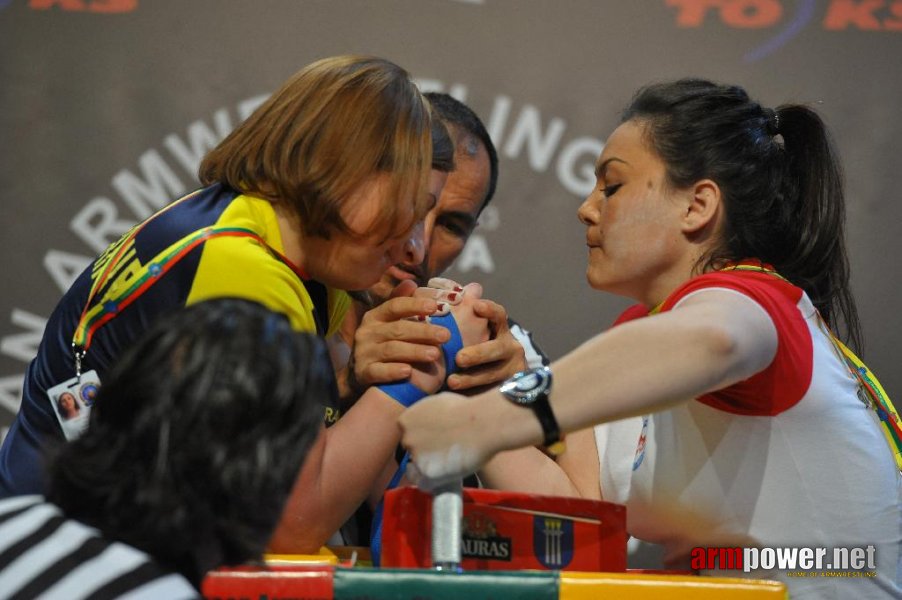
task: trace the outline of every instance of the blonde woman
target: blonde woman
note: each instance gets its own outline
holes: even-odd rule
[[[337,330],[349,305],[348,291],[367,289],[393,264],[420,264],[424,250],[423,219],[440,194],[445,174],[431,174],[433,139],[430,108],[404,69],[384,59],[361,56],[340,56],[320,60],[301,69],[203,159],[199,171],[202,188],[170,204],[114,242],[74,283],[49,319],[38,354],[27,372],[21,409],[0,451],[0,497],[42,491],[41,448],[50,440],[64,437],[45,393],[51,387],[95,377],[102,381],[120,354],[158,318],[181,307],[214,298],[233,297],[257,302],[287,317],[295,330],[326,336]],[[376,389],[359,401],[352,414],[320,437],[300,478],[309,491],[290,502],[281,550],[315,551],[359,504],[399,440],[395,418],[403,407]],[[324,398],[326,426],[339,422],[339,407]],[[419,386],[433,392],[439,385],[429,376]],[[437,309],[437,302],[425,301],[424,315]],[[484,319],[471,318],[474,328],[484,328]],[[454,310],[465,321],[466,305]],[[462,332],[467,339],[470,332],[462,321]]]

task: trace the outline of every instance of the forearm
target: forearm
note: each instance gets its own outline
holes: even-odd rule
[[[392,478],[400,467],[393,456],[384,466],[381,473],[376,479],[368,495],[367,501],[371,509],[375,509],[381,499],[387,490]],[[398,486],[405,485],[408,483],[403,476]]]
[[[270,545],[270,551],[284,553],[314,553],[350,516],[367,497],[399,443],[400,431],[396,420],[404,408],[375,387],[364,393],[352,409],[333,426],[325,431],[320,445],[308,458],[301,470],[298,481],[285,509],[281,523]]]
[[[490,488],[539,494],[601,499],[600,480],[598,453],[593,428],[588,428],[566,436],[566,450],[554,459],[532,446],[526,448],[499,453],[479,472],[481,481]]]
[[[563,469],[554,461],[534,446],[499,453],[479,471],[480,480],[487,488],[534,494],[574,497],[582,497],[581,492]]]
[[[774,359],[778,339],[772,320],[761,307],[744,296],[726,291],[709,291],[690,298],[673,311],[624,324],[595,337],[552,365],[553,379],[550,402],[561,431],[567,433],[609,421],[657,412],[749,377],[762,370]],[[447,393],[425,400],[404,413],[400,420],[404,430],[404,444],[410,449],[425,482],[440,482],[455,475],[475,471],[499,451],[538,445],[544,441],[540,424],[533,411],[508,401],[499,391],[493,390],[472,398]]]
[[[600,423],[659,411],[746,378],[764,367],[772,358],[774,350],[765,344],[758,344],[755,336],[744,335],[737,327],[708,307],[688,307],[680,310],[625,324],[595,337],[553,364],[554,386],[550,401],[562,431],[570,432]],[[506,423],[499,438],[501,450],[542,443],[542,434],[534,415],[504,400],[498,392],[490,392],[480,397],[480,409],[489,421]]]

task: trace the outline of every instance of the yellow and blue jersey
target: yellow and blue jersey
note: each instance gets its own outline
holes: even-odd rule
[[[158,318],[187,305],[214,298],[231,297],[255,301],[287,317],[294,329],[326,336],[337,330],[351,302],[346,293],[305,278],[285,258],[275,210],[269,201],[244,194],[217,184],[197,191],[171,204],[112,244],[76,280],[49,318],[37,355],[26,372],[21,408],[0,451],[0,496],[42,492],[42,449],[50,440],[63,440],[62,431],[46,393],[49,388],[75,376],[73,340],[87,349],[81,370],[96,370],[102,381],[117,357]],[[325,407],[330,420],[338,418],[337,407]]]

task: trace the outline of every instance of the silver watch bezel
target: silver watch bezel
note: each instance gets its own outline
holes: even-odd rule
[[[499,391],[512,402],[522,406],[531,406],[540,396],[549,396],[552,380],[551,371],[547,366],[518,371],[500,386]],[[523,387],[524,383],[528,384],[528,387]]]

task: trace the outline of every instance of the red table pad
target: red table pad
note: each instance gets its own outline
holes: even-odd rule
[[[626,570],[626,510],[624,506],[607,502],[470,488],[463,488],[462,565],[464,570],[513,570],[524,569],[605,572],[621,572]],[[382,567],[430,567],[431,560],[432,496],[413,487],[402,487],[385,493],[382,538]]]

